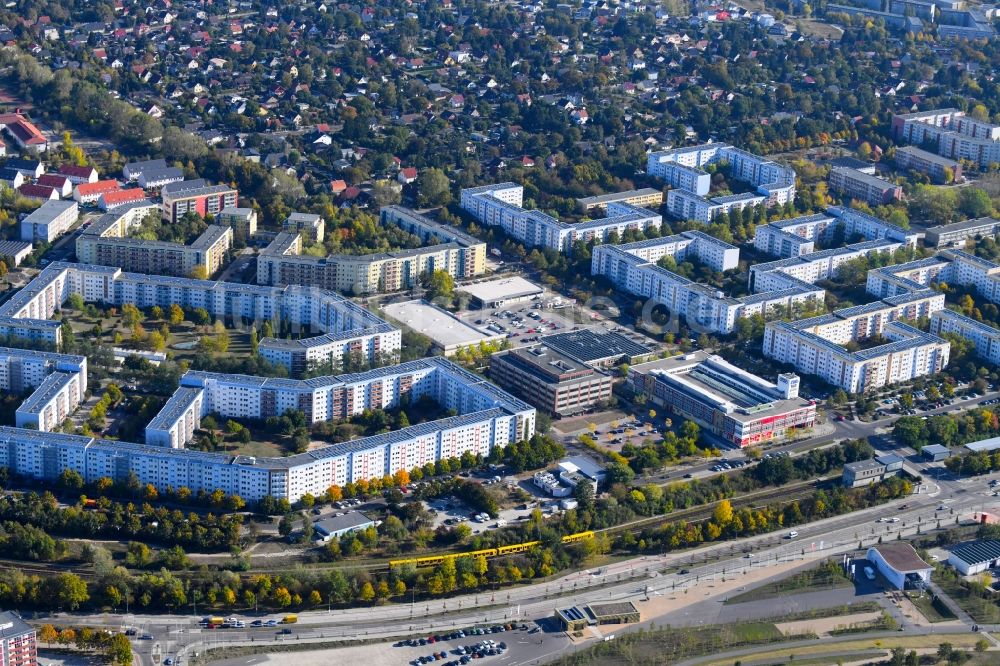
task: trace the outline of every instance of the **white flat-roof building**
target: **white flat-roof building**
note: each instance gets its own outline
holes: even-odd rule
[[[485,308],[494,308],[503,307],[508,304],[521,302],[535,298],[543,293],[542,288],[519,276],[491,280],[459,286],[458,290],[472,296],[475,302]]]
[[[122,482],[134,474],[141,484],[150,483],[159,489],[187,487],[195,492],[221,490],[253,502],[269,496],[295,502],[305,494],[320,495],[331,486],[375,478],[468,453],[487,456],[492,449],[531,437],[535,430],[535,410],[494,385],[438,356],[360,373],[300,380],[189,372],[182,378],[181,397],[152,421],[151,438],[170,436],[156,446],[0,426],[0,455],[13,473],[43,481],[55,481],[65,469],[75,470],[89,483],[105,477]],[[283,458],[263,458],[188,450],[175,446],[173,426],[193,414],[190,388],[202,391],[201,416],[213,411],[225,418],[261,419],[282,414],[288,408],[303,409],[311,422],[345,417],[368,409],[394,407],[407,394],[415,399],[426,395],[456,415]]]
[[[569,252],[576,242],[606,242],[613,232],[620,237],[628,230],[644,231],[651,228],[658,229],[662,222],[661,216],[653,211],[626,203],[611,202],[606,205],[606,216],[573,224],[561,221],[538,210],[526,210],[522,208],[524,187],[509,182],[497,184],[463,189],[461,193],[461,206],[483,224],[499,227],[509,236],[531,247],[537,246],[550,248],[562,252]]]
[[[829,383],[854,394],[940,372],[948,364],[950,344],[935,335],[923,332],[900,321],[928,317],[944,307],[944,295],[928,289],[914,294],[890,297],[870,304],[839,310],[829,314],[793,322],[777,321],[768,322],[765,327],[763,352],[766,357],[795,366],[800,372],[818,376]],[[853,341],[862,341],[877,335],[887,338],[889,342],[857,351],[848,351],[845,345]]]
[[[83,378],[80,373],[62,372],[58,371],[47,376],[37,388],[17,409],[15,415],[17,428],[29,428],[41,432],[47,432],[60,427],[63,422],[83,400],[85,392]]]
[[[283,221],[283,230],[288,233],[298,233],[311,242],[322,242],[325,235],[325,220],[320,216],[316,214],[297,212],[293,212]]]
[[[943,309],[933,313],[931,317],[930,332],[938,336],[948,333],[953,333],[972,342],[977,356],[993,364],[1000,364],[1000,330],[951,310]]]
[[[77,219],[79,212],[78,204],[74,201],[56,200],[51,200],[45,202],[37,209],[24,218],[20,223],[21,239],[28,242],[43,242],[50,243],[67,231]]]
[[[33,247],[31,242],[9,240],[11,241],[0,241],[0,258],[3,258],[7,263],[9,269],[18,266],[31,254]]]
[[[684,219],[694,219],[704,222],[710,221],[717,215],[760,205],[770,206],[782,205],[795,199],[795,171],[773,161],[726,144],[711,143],[650,153],[647,160],[647,174],[662,179],[673,188],[667,194],[667,208],[671,215]],[[746,193],[708,198],[712,179],[704,167],[718,163],[726,163],[734,179],[748,182],[756,188],[756,194]]]
[[[462,321],[450,313],[423,300],[415,300],[385,305],[382,310],[390,319],[430,338],[434,343],[446,356],[451,355],[463,348],[477,345],[484,342],[491,343],[499,343],[506,339],[506,335],[485,332]]]
[[[294,374],[302,372],[311,363],[342,363],[345,357],[352,355],[365,362],[383,362],[397,358],[401,342],[400,332],[363,307],[331,291],[315,288],[293,287],[279,288],[124,272],[118,267],[54,262],[41,271],[35,279],[0,306],[0,335],[59,344],[61,338],[60,323],[49,319],[72,292],[78,293],[87,301],[121,305],[130,303],[142,308],[157,306],[167,308],[174,303],[189,308],[204,308],[214,316],[236,321],[284,320],[294,327],[306,326],[322,334],[300,339],[263,338],[259,343],[258,354],[270,362],[284,365]]]

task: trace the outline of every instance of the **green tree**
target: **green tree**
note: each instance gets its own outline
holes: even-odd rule
[[[432,299],[441,297],[446,298],[452,298],[454,291],[454,279],[448,271],[439,269],[429,274],[425,281],[425,285],[428,291],[428,297]]]
[[[448,204],[451,198],[450,183],[448,178],[442,170],[437,168],[425,168],[418,176],[416,183],[421,205],[426,206],[442,206]]]
[[[169,311],[169,322],[172,326],[176,326],[180,324],[184,321],[184,312],[180,305],[175,303],[170,306]]]
[[[89,595],[85,581],[74,573],[62,573],[51,579],[51,599],[55,600],[56,604],[66,610],[73,611],[77,610],[80,606],[88,601]]]

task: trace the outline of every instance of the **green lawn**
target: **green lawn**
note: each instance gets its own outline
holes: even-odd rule
[[[947,621],[956,619],[956,615],[938,598],[924,594],[919,596],[911,596],[910,599],[913,603],[921,612],[929,622],[933,623]]]
[[[845,577],[836,564],[832,563],[825,563],[816,568],[801,572],[786,578],[763,585],[727,599],[725,604],[735,604],[776,598],[786,596],[790,594],[828,590],[849,587],[853,584]]]
[[[934,581],[941,589],[949,597],[978,623],[989,624],[995,624],[1000,623],[1000,607],[989,597],[982,597],[978,595],[954,572],[939,565],[935,573]]]
[[[784,637],[773,624],[765,622],[749,622],[696,628],[672,628],[644,630],[620,635],[613,641],[599,643],[588,649],[567,656],[552,663],[561,666],[584,666],[592,664],[604,666],[624,663],[640,665],[668,664],[687,658],[716,653],[731,649],[775,643],[812,636]]]

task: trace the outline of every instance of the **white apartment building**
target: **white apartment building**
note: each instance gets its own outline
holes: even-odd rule
[[[1000,330],[951,310],[943,309],[933,313],[930,322],[930,332],[938,336],[948,333],[952,333],[964,338],[973,343],[978,357],[992,364],[1000,364]]]
[[[779,289],[737,298],[729,297],[719,290],[692,281],[655,264],[661,257],[669,255],[681,260],[690,253],[700,253],[702,245],[712,267],[738,265],[738,250],[704,234],[685,232],[679,235],[618,246],[600,245],[592,250],[592,275],[601,275],[609,279],[616,288],[650,299],[664,306],[672,313],[715,332],[726,334],[733,332],[737,319],[758,314],[768,316],[778,309],[787,313],[795,304],[810,308],[823,300],[824,290],[790,276],[784,276],[784,282]],[[679,239],[696,240],[694,244]]]
[[[972,287],[985,299],[995,303],[1000,302],[1000,265],[961,250],[945,250],[933,257],[898,265],[886,267],[869,272],[866,287],[869,293],[881,297],[898,294],[910,293],[927,287],[936,282],[942,282],[952,285]]]
[[[320,215],[308,213],[293,212],[283,221],[283,231],[287,233],[296,233],[301,235],[311,243],[322,242],[325,236],[325,221]]]
[[[21,240],[32,242],[43,242],[50,243],[67,231],[76,221],[79,214],[79,206],[75,201],[51,200],[45,202],[38,208],[23,219],[20,224]]]
[[[305,287],[278,288],[175,277],[127,273],[116,267],[54,262],[41,271],[38,276],[0,307],[0,335],[59,344],[60,340],[60,323],[51,319],[56,310],[75,291],[86,301],[122,305],[130,303],[142,308],[157,306],[167,308],[174,303],[186,308],[205,308],[213,317],[260,326],[264,320],[285,321],[292,326],[322,332],[316,336],[299,340],[264,338],[259,342],[259,355],[272,361],[283,364],[295,373],[307,367],[307,348],[318,354],[353,354],[367,362],[394,358],[400,350],[401,333],[371,312],[331,291]]]
[[[928,143],[935,145],[937,154],[953,160],[967,159],[984,169],[995,163],[1000,163],[1000,126],[970,118],[958,109],[939,109],[928,111],[894,115],[892,121],[892,132],[896,138],[917,145]]]
[[[295,502],[305,494],[321,495],[331,486],[380,477],[467,453],[487,456],[493,448],[531,437],[535,430],[535,410],[494,385],[437,357],[365,373],[294,382],[295,387],[281,385],[282,380],[197,373],[186,374],[178,398],[155,418],[146,437],[161,445],[139,444],[52,433],[43,435],[28,429],[0,427],[0,456],[14,473],[41,480],[56,480],[65,468],[77,471],[89,483],[103,477],[122,481],[131,474],[159,489],[187,487],[195,492],[221,490],[254,502],[268,496]],[[190,398],[202,394],[201,414],[217,410],[225,416],[249,418],[268,406],[272,390],[278,405],[277,393],[295,391],[304,403],[310,395],[328,400],[335,390],[342,390],[345,401],[365,396],[350,408],[355,411],[365,408],[361,404],[397,404],[402,395],[428,395],[459,415],[282,458],[257,458],[181,449],[183,434],[198,402]]]
[[[948,364],[950,344],[934,335],[923,332],[899,321],[920,319],[944,308],[944,295],[928,289],[917,293],[891,297],[872,303],[836,311],[830,314],[794,322],[776,321],[768,323],[765,328],[763,352],[766,357],[792,365],[801,372],[814,375],[851,393],[865,392],[895,383],[938,372]],[[876,335],[886,337],[890,342],[858,351],[848,351],[844,346],[851,341],[863,341]]]
[[[819,251],[770,262],[755,264],[750,267],[749,278],[749,288],[755,292],[764,292],[787,287],[786,275],[811,284],[836,276],[840,266],[847,262],[860,258],[892,253],[901,248],[901,243],[884,239],[863,242],[832,249]]]
[[[204,406],[204,390],[200,388],[181,386],[175,392],[156,416],[150,422],[145,429],[145,441],[147,445],[174,448],[184,448],[185,444],[193,438],[195,429],[199,428]]]
[[[729,145],[709,143],[700,145],[650,153],[647,160],[647,173],[654,177],[661,178],[673,188],[667,193],[667,210],[675,217],[708,222],[718,215],[761,205],[771,206],[782,205],[795,199],[795,171],[775,162]],[[712,164],[726,164],[733,178],[747,182],[756,187],[756,194],[747,193],[707,198],[711,184],[711,175],[703,169]]]
[[[530,246],[545,247],[568,253],[576,241],[591,242],[605,242],[613,232],[620,236],[630,229],[642,231],[652,228],[659,228],[662,222],[661,216],[652,211],[625,203],[608,203],[606,217],[573,224],[563,222],[538,210],[526,210],[522,208],[523,190],[521,186],[510,182],[463,189],[461,195],[461,207],[485,225],[499,227],[509,236]]]
[[[31,428],[40,432],[46,432],[59,428],[63,422],[85,398],[84,378],[78,373],[56,371],[48,375],[37,388],[16,410],[15,417],[17,428]]]

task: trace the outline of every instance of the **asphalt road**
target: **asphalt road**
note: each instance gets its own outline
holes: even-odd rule
[[[796,527],[799,535],[792,541],[780,532],[729,543],[719,543],[683,553],[631,558],[592,572],[575,572],[548,583],[407,605],[346,609],[329,614],[322,611],[302,612],[291,636],[279,638],[303,643],[362,638],[395,638],[439,632],[515,619],[519,621],[551,617],[553,608],[600,601],[632,600],[640,606],[647,595],[694,588],[723,576],[738,576],[750,569],[769,566],[777,562],[804,561],[852,551],[878,542],[879,537],[888,540],[951,523],[960,514],[994,503],[986,483],[998,474],[970,479],[942,479],[921,493],[877,507]],[[135,642],[142,665],[157,664],[167,656],[183,656],[217,645],[271,643],[279,639],[274,629],[202,631],[197,625],[198,615],[124,617],[120,615],[75,616],[72,621],[101,626],[120,626],[123,621],[153,635],[153,640]],[[897,516],[897,523],[875,522],[878,517]],[[520,659],[519,650],[509,649],[510,659]],[[743,555],[744,548],[754,552],[752,559]]]
[[[971,479],[954,478],[938,463],[924,466],[920,471],[929,479],[918,494],[883,505],[797,527],[798,537],[790,541],[782,531],[732,542],[717,543],[683,553],[630,558],[592,572],[574,572],[547,583],[405,605],[299,613],[291,635],[281,636],[272,628],[202,631],[196,614],[130,616],[103,614],[73,617],[73,622],[116,628],[129,624],[154,638],[133,643],[142,666],[158,665],[168,656],[185,658],[189,654],[215,646],[269,643],[289,639],[304,644],[363,638],[393,638],[443,632],[466,627],[513,620],[521,621],[551,617],[553,608],[600,601],[632,599],[638,606],[647,595],[693,588],[722,576],[738,576],[749,569],[791,561],[803,561],[851,551],[903,534],[907,536],[953,522],[957,515],[997,503],[986,484],[1000,473]],[[810,448],[838,439],[871,435],[892,424],[894,417],[867,423],[851,421],[838,422],[837,433],[825,438],[804,440],[786,447],[795,450]],[[542,657],[542,646],[555,647],[557,636],[549,634],[543,643],[511,643],[503,665],[527,663]],[[977,404],[982,397],[954,403],[932,413],[961,410]],[[895,523],[875,522],[877,517],[898,517]],[[238,616],[250,623],[254,616]],[[571,649],[568,640],[559,650]],[[65,614],[57,619],[66,623]]]

